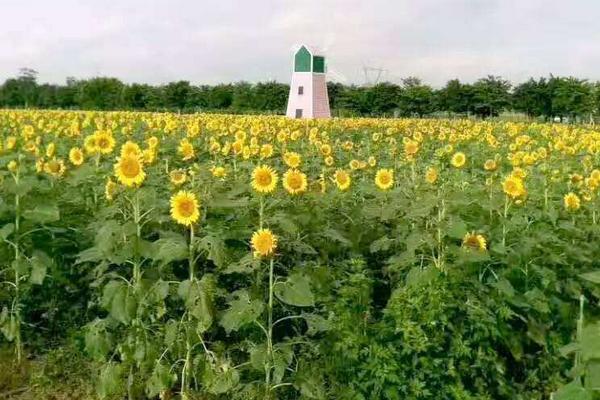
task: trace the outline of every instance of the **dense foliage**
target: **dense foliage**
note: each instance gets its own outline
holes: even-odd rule
[[[587,389],[598,387],[599,327],[595,324],[599,257],[598,191],[600,187],[600,131],[584,126],[411,119],[343,119],[300,121],[282,117],[118,112],[26,111],[0,110],[0,283],[0,329],[4,345],[12,347],[17,363],[46,354],[49,348],[74,347],[87,356],[87,369],[75,363],[79,376],[87,370],[100,398],[305,399],[545,399],[555,392],[555,399],[590,399]],[[59,351],[47,356],[49,376],[62,376],[52,361],[63,362],[71,357]]]
[[[555,77],[532,79],[514,86],[500,77],[488,76],[471,84],[463,83],[456,79],[448,82],[443,88],[435,89],[416,78],[406,78],[399,84],[385,82],[369,86],[358,86],[329,82],[328,87],[330,106],[336,116],[392,116],[419,117],[443,113],[447,115],[472,115],[482,117],[496,116],[505,111],[515,111],[531,117],[580,119],[588,121],[592,118],[597,118],[600,111],[600,85],[571,77]],[[187,81],[179,81],[157,86],[136,83],[126,84],[115,78],[100,77],[80,80],[70,77],[64,85],[37,84],[37,71],[23,68],[18,77],[7,79],[0,87],[0,106],[94,110],[198,111],[284,114],[290,85],[276,82],[265,82],[254,84],[244,82],[214,85],[193,85]]]

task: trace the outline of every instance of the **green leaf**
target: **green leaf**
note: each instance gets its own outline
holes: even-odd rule
[[[587,389],[596,391],[600,390],[600,360],[591,360],[587,363],[586,367],[585,382],[585,386]]]
[[[203,376],[203,382],[207,391],[212,394],[222,394],[229,391],[238,385],[240,376],[236,368],[222,366],[218,366],[213,369],[209,367],[205,369]]]
[[[98,385],[98,394],[102,399],[114,396],[122,392],[126,381],[123,377],[123,369],[122,365],[115,363],[108,363],[101,369]]]
[[[135,300],[129,292],[128,287],[124,282],[116,281],[109,281],[104,289],[102,299],[102,305],[108,310],[111,317],[122,323],[128,323],[135,312]]]
[[[350,247],[352,246],[352,242],[342,235],[342,233],[337,230],[332,228],[327,228],[329,229],[324,230],[322,234],[325,238],[330,239],[339,243],[346,247]]]
[[[393,242],[394,241],[390,239],[386,236],[384,236],[379,239],[378,239],[371,243],[370,248],[370,252],[372,253],[376,253],[382,251],[387,251],[390,247]]]
[[[188,257],[188,246],[184,237],[181,235],[158,239],[154,244],[156,251],[154,259],[164,265],[168,264],[174,261],[183,260]]]
[[[600,284],[600,270],[598,271],[594,271],[581,274],[579,276],[584,279],[590,281],[594,283]]]
[[[420,286],[429,284],[432,281],[437,278],[440,274],[439,270],[432,266],[427,267],[423,268],[418,266],[414,266],[408,273],[406,277],[406,286],[415,288]]]
[[[44,224],[45,223],[54,222],[60,220],[60,215],[59,210],[56,204],[41,204],[30,210],[25,210],[23,213],[23,217],[33,222]]]
[[[600,359],[600,323],[594,323],[588,325],[584,327],[581,333],[580,343],[581,347],[581,352],[582,356],[585,361],[592,359]]]
[[[148,398],[154,398],[160,394],[163,391],[171,388],[173,384],[177,379],[177,375],[175,373],[171,372],[169,367],[164,365],[160,363],[157,363],[150,377],[146,382],[145,392]]]
[[[583,388],[579,379],[577,379],[566,385],[553,394],[553,400],[592,400],[592,396],[590,392],[589,392]]]
[[[12,223],[7,223],[9,224],[5,224],[0,230],[0,238],[4,240],[8,238],[14,231],[15,225]]]
[[[314,306],[315,303],[314,296],[310,288],[310,280],[305,276],[298,273],[294,273],[288,277],[286,282],[277,283],[274,289],[275,295],[284,303],[295,306],[304,307]]]
[[[314,314],[306,313],[301,315],[305,320],[308,326],[306,334],[311,336],[317,333],[327,331],[331,329],[331,325],[330,321],[326,319],[321,316]]]
[[[46,275],[47,269],[52,263],[51,258],[41,251],[35,251],[33,256],[31,259],[31,266],[30,281],[32,284],[41,285]]]
[[[447,231],[449,237],[456,239],[463,239],[465,235],[467,232],[467,226],[465,222],[461,219],[460,218],[456,218],[451,221]]]
[[[221,317],[220,324],[228,334],[233,331],[237,331],[241,327],[256,320],[262,313],[265,305],[259,300],[251,300],[247,291],[243,290],[240,290],[234,293],[234,299],[229,302],[229,308],[225,311]]]
[[[215,288],[215,282],[211,274],[205,274],[201,280],[194,280],[193,282],[189,280],[182,281],[179,285],[178,292],[179,297],[184,300],[185,306],[189,309],[191,314],[198,320],[198,328],[202,333],[212,326],[214,310],[213,300]]]
[[[111,338],[107,331],[106,333],[104,321],[100,320],[97,320],[88,325],[85,334],[85,350],[94,360],[104,360],[111,349],[112,345]]]

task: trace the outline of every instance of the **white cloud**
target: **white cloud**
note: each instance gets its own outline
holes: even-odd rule
[[[583,0],[574,0],[569,3],[545,0],[305,0],[301,1],[279,0],[121,0],[117,2],[94,0],[29,0],[0,0],[3,21],[0,25],[0,80],[15,75],[20,67],[31,67],[40,71],[40,81],[63,82],[66,77],[115,76],[128,82],[160,83],[184,78],[195,83],[211,83],[243,80],[254,81],[269,79],[289,81],[292,45],[304,42],[326,50],[331,68],[350,82],[363,82],[362,67],[367,65],[389,69],[387,77],[396,80],[408,76],[417,76],[438,87],[453,78],[470,81],[489,74],[500,75],[515,82],[550,73],[600,80],[600,70],[596,67],[600,61],[600,28],[595,19],[600,9],[600,3]]]

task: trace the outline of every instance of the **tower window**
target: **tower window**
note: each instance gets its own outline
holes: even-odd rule
[[[303,110],[301,109],[296,109],[295,112],[295,118],[302,118],[303,114]]]
[[[303,95],[304,91],[304,87],[303,86],[299,86],[298,89],[298,95]]]

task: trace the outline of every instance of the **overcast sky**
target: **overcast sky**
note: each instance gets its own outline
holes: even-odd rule
[[[39,81],[61,83],[68,77],[115,76],[127,82],[160,83],[184,79],[196,84],[245,80],[254,82],[272,79],[289,83],[291,72],[292,49],[301,42],[322,48],[327,56],[330,79],[350,83],[364,83],[363,66],[385,68],[384,78],[395,82],[406,76],[417,76],[437,87],[454,77],[469,82],[488,74],[500,75],[514,82],[551,73],[600,80],[600,0],[320,0],[63,0],[0,0],[0,81],[15,75],[21,66],[39,70]],[[371,72],[368,79],[374,79],[376,74]]]

